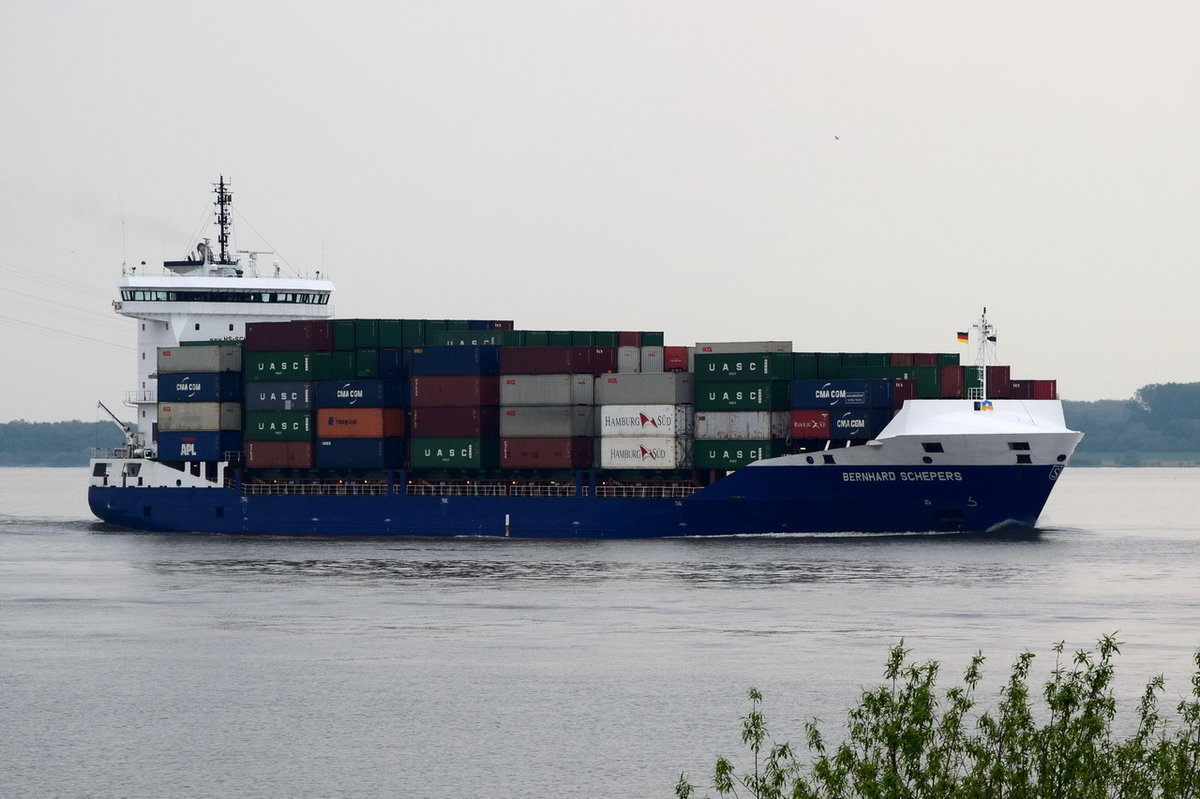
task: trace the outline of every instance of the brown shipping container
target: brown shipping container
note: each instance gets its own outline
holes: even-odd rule
[[[790,439],[828,439],[830,435],[830,412],[819,410],[792,410],[791,414]]]
[[[530,347],[503,347],[500,351],[500,372],[504,374],[548,374],[575,373],[598,374],[617,371],[617,349],[613,347],[557,346],[534,346]]]
[[[1008,398],[1009,385],[1011,381],[1010,366],[1006,365],[987,366],[986,381],[987,385],[986,389],[988,398]]]
[[[914,366],[914,357],[912,353],[890,353],[889,360],[891,366]]]
[[[406,436],[407,432],[407,409],[401,408],[385,408],[383,415],[383,436],[386,438],[401,438]]]
[[[940,366],[940,398],[963,398],[964,394],[965,371],[962,366]]]
[[[1033,381],[1025,380],[1011,380],[1008,384],[1007,393],[1002,396],[1011,399],[1033,399]]]
[[[905,400],[916,399],[919,397],[919,388],[916,380],[912,378],[895,378],[892,382],[893,410],[901,408]]]
[[[426,407],[412,409],[411,426],[412,438],[488,438],[497,436],[499,429],[499,409],[493,405],[482,407]]]
[[[313,464],[313,447],[311,442],[277,441],[247,441],[247,466],[252,469],[269,468],[311,468]]]
[[[912,366],[935,366],[939,365],[938,356],[936,353],[912,353],[913,361]]]
[[[332,350],[332,320],[294,320],[273,322],[259,321],[246,323],[245,351],[280,351],[325,351]]]
[[[1053,400],[1058,398],[1056,380],[1033,380],[1033,399]]]
[[[483,376],[463,376],[437,377],[415,376],[410,380],[411,404],[412,408],[425,407],[449,407],[494,406],[499,404],[499,379],[497,375],[485,375]]]
[[[642,342],[642,333],[639,331],[631,332],[627,331],[618,333],[618,346],[629,346],[640,347]]]
[[[384,437],[383,408],[321,408],[315,412],[315,437],[320,438],[380,438]]]
[[[583,437],[573,438],[501,438],[500,467],[510,469],[572,469],[589,467],[592,462],[593,444],[591,438]]]

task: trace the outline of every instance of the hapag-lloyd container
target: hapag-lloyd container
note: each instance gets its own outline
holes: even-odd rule
[[[789,352],[764,352],[762,353],[697,353],[694,359],[694,370],[697,381],[716,381],[792,380],[793,374],[793,355]]]
[[[788,437],[791,425],[790,411],[735,411],[731,412],[709,411],[696,412],[694,434],[696,440],[744,440],[783,439]]]
[[[487,376],[452,376],[438,377],[416,376],[410,380],[410,400],[412,407],[457,407],[499,405],[499,378],[496,374]]]
[[[412,468],[449,469],[464,469],[473,470],[495,468],[498,461],[498,440],[491,438],[445,438],[441,439],[411,439],[409,443],[409,461]]]
[[[592,435],[594,424],[594,410],[592,406],[525,406],[501,407],[499,422],[500,437],[527,437],[568,438]]]
[[[405,410],[400,408],[319,408],[315,414],[315,437],[320,438],[374,438],[401,437],[405,435]]]
[[[247,466],[252,469],[291,468],[313,468],[313,446],[311,441],[267,441],[251,440],[246,442]]]
[[[200,345],[192,346],[157,347],[157,371],[174,373],[189,372],[240,372],[243,368],[243,352],[241,347],[225,345]]]
[[[246,323],[244,345],[246,352],[260,351],[330,351],[333,347],[333,324],[331,320],[293,320],[289,321],[256,321]]]
[[[310,441],[313,437],[312,415],[307,411],[247,411],[245,417],[244,436],[249,441]]]
[[[157,380],[158,401],[163,402],[238,402],[242,401],[243,383],[241,374],[236,372],[168,373],[159,372]]]
[[[846,379],[837,380],[808,379],[791,381],[791,405],[793,409],[866,408],[892,408],[892,382],[886,379],[872,380]]]
[[[177,403],[159,402],[157,408],[158,430],[164,432],[187,431],[234,431],[242,429],[242,407],[240,403],[192,402]]]
[[[813,439],[828,440],[831,432],[830,421],[831,412],[827,410],[792,410],[790,414],[790,421],[789,438],[794,440]]]
[[[244,404],[246,411],[299,410],[308,410],[312,409],[312,383],[305,381],[286,381],[282,382],[252,382],[245,387]]]
[[[594,397],[596,405],[656,404],[661,405],[691,404],[694,400],[695,386],[692,374],[684,372],[663,373],[615,374],[596,376]]]
[[[695,441],[694,460],[696,468],[703,469],[728,470],[741,468],[755,461],[782,455],[788,451],[785,443],[777,440],[748,440],[744,441]]]
[[[592,405],[594,398],[594,377],[590,374],[543,374],[534,375],[516,374],[501,374],[499,381],[499,403],[504,406],[541,405]]]
[[[245,352],[243,373],[245,381],[312,380],[312,354],[307,352]]]
[[[440,407],[414,408],[411,412],[410,423],[411,437],[416,438],[479,438],[496,437],[499,433],[499,409],[495,406],[471,407]]]
[[[393,380],[343,380],[341,381],[316,381],[314,385],[315,403],[319,408],[364,408],[403,407],[408,404],[408,382]]]
[[[227,453],[240,451],[244,448],[241,432],[231,431],[202,431],[170,432],[160,431],[157,440],[158,460],[163,461],[218,461],[226,459]]]
[[[684,437],[662,436],[640,436],[636,437],[608,437],[595,439],[596,463],[599,468],[624,470],[630,469],[666,470],[691,467],[692,461],[692,439]]]
[[[656,436],[692,436],[694,414],[691,405],[657,404],[632,404],[628,405],[602,405],[595,408],[596,435],[603,438]]]
[[[696,387],[695,406],[697,411],[706,410],[785,410],[789,409],[790,385],[788,381],[699,382]]]
[[[593,456],[593,440],[589,437],[545,438],[525,438],[514,437],[500,439],[500,468],[509,469],[576,469],[591,467]]]
[[[332,438],[317,440],[314,445],[314,460],[317,468],[329,468],[378,469],[403,467],[406,456],[406,442],[400,438]]]

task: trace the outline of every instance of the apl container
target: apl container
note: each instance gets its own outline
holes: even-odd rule
[[[186,431],[234,431],[242,429],[242,407],[240,403],[221,403],[211,402],[189,403],[159,402],[157,410],[158,430],[163,432]]]
[[[890,421],[891,417],[890,411],[878,409],[862,408],[858,409],[840,409],[830,413],[830,439],[871,439],[876,437]]]
[[[500,469],[577,469],[591,467],[593,452],[593,440],[589,437],[547,438],[525,438],[515,437],[500,439]]]
[[[499,405],[499,378],[495,375],[485,376],[413,377],[410,383],[410,399],[412,407],[455,407]]]
[[[412,439],[409,444],[411,469],[462,469],[475,470],[496,468],[498,461],[498,440],[489,438],[476,439],[470,438],[447,438],[443,439]]]
[[[303,381],[286,381],[282,382],[255,382],[247,385],[244,395],[244,406],[247,411],[306,411],[312,409],[312,383]]]
[[[408,403],[407,390],[408,386],[407,382],[392,380],[354,380],[352,381],[316,381],[314,385],[315,402],[318,407],[327,408],[356,408],[405,407]]]
[[[629,469],[668,470],[691,467],[692,461],[692,442],[690,438],[667,436],[642,436],[638,437],[608,437],[596,439],[595,458],[598,467],[602,469],[625,470]]]
[[[596,436],[608,438],[615,437],[670,436],[679,437],[693,435],[694,413],[691,405],[653,404],[634,404],[630,405],[603,405],[595,408]]]
[[[405,465],[406,451],[406,442],[400,438],[331,438],[316,440],[314,447],[314,461],[316,468],[331,469],[378,469],[401,468]]]
[[[442,407],[414,408],[410,413],[410,428],[412,438],[480,438],[495,437],[499,435],[499,409],[493,405],[482,407]]]
[[[590,374],[565,374],[535,375],[503,374],[499,380],[499,403],[504,406],[567,405],[593,405],[595,378]]]
[[[524,437],[569,438],[593,435],[594,415],[592,406],[573,405],[575,406],[502,406],[500,410],[499,427],[501,437]]]
[[[247,441],[311,441],[313,434],[312,415],[306,411],[247,411],[245,418],[244,435]]]
[[[694,437],[698,440],[746,440],[785,439],[789,436],[791,424],[789,411],[735,411],[731,412],[711,411],[700,411],[695,413]]]
[[[242,374],[235,372],[207,372],[167,373],[159,372],[157,380],[158,399],[162,402],[238,402],[242,400],[243,387]]]
[[[313,444],[308,441],[252,441],[246,441],[247,467],[253,469],[271,469],[284,468],[307,469],[313,467]]]
[[[683,372],[664,373],[618,374],[602,375],[595,378],[595,405],[657,404],[666,405],[691,404],[694,398],[695,386],[692,374]]]
[[[753,462],[786,454],[787,448],[784,442],[772,440],[748,440],[744,441],[696,441],[694,452],[695,467],[699,469],[730,470],[741,468]]]
[[[158,457],[160,461],[218,461],[225,460],[228,453],[240,452],[243,448],[243,440],[240,432],[230,431],[208,431],[168,432],[160,431],[157,440]]]
[[[157,371],[174,373],[193,372],[240,372],[243,368],[243,350],[240,346],[218,345],[161,347],[157,349]]]
[[[246,382],[259,381],[312,380],[312,354],[307,352],[249,352],[245,354],[243,374]]]
[[[743,382],[717,382],[697,383],[696,387],[695,406],[697,411],[722,410],[785,410],[789,409],[790,391],[790,383],[786,381],[747,381]]]
[[[412,349],[410,371],[415,376],[496,375],[499,371],[499,346],[425,346]]]
[[[793,376],[793,353],[768,352],[770,353],[721,353],[715,354],[697,353],[694,360],[694,370],[697,381],[739,381],[790,380]]]

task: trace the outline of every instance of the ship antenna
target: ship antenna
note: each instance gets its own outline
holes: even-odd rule
[[[218,264],[229,265],[233,262],[229,261],[228,251],[229,232],[230,222],[229,207],[233,198],[228,186],[222,174],[215,190],[217,197],[216,204],[218,211],[217,220],[219,228],[218,240],[220,249]]]
[[[988,345],[996,342],[995,328],[987,320],[985,305],[979,321],[972,326],[977,331],[979,337],[976,364],[979,368],[979,387],[976,391],[979,395],[979,399],[987,399],[987,383]]]

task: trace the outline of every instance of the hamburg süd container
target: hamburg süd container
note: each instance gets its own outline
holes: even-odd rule
[[[608,437],[595,439],[595,461],[598,468],[618,470],[634,469],[657,470],[670,470],[690,467],[692,463],[692,442],[690,438],[667,436],[642,436],[638,437]]]
[[[310,441],[313,437],[312,414],[306,411],[247,411],[245,415],[244,436],[247,441]]]
[[[695,403],[696,410],[789,410],[790,390],[790,381],[697,382],[696,388]]]
[[[787,439],[791,428],[790,411],[697,411],[695,415],[694,436],[696,440],[744,440]]]
[[[816,439],[825,440],[829,439],[831,434],[830,419],[831,412],[827,410],[792,410],[790,414],[790,425],[789,438],[795,440]]]
[[[236,431],[200,431],[170,432],[160,431],[157,440],[158,460],[163,461],[216,461],[225,460],[228,453],[243,451],[243,441],[241,433]]]
[[[500,469],[575,469],[591,467],[593,454],[593,441],[590,437],[536,438],[513,437],[500,439]]]
[[[485,376],[454,376],[436,377],[414,376],[410,382],[410,403],[412,407],[454,407],[499,405],[499,378],[495,374]]]
[[[696,441],[694,452],[695,467],[700,469],[729,470],[741,468],[755,461],[787,454],[787,447],[784,442],[773,440],[748,440],[744,441]]]
[[[506,406],[531,405],[589,405],[593,404],[595,379],[591,374],[540,374],[536,375],[514,374],[502,374],[499,379],[499,404]]]
[[[301,441],[251,440],[246,442],[247,466],[252,469],[267,469],[286,468],[305,469],[313,467],[313,446],[311,441]]]
[[[572,405],[553,406],[501,406],[499,424],[500,437],[508,438],[531,437],[561,438],[588,437],[592,435],[594,426],[594,410],[592,406]]]
[[[411,438],[480,438],[495,437],[499,435],[499,409],[495,406],[473,406],[469,407],[425,407],[415,408],[411,411],[410,422]]]
[[[243,351],[240,346],[218,345],[202,345],[198,346],[157,347],[157,371],[174,373],[189,372],[238,372],[243,370]]]
[[[243,389],[242,374],[235,372],[210,372],[168,373],[159,372],[157,380],[158,401],[163,402],[238,402],[242,400]]]
[[[158,430],[164,432],[187,431],[234,431],[242,429],[242,407],[240,403],[194,402],[159,402],[157,410]]]
[[[244,394],[244,405],[246,411],[307,410],[312,409],[312,383],[305,381],[286,381],[282,382],[254,382],[247,385]]]
[[[411,439],[409,443],[410,457],[410,467],[416,469],[462,469],[475,470],[496,468],[498,461],[498,440],[493,438],[446,438],[442,439]]]
[[[693,375],[686,372],[668,372],[664,373],[616,374],[601,375],[595,378],[594,400],[596,405],[658,404],[664,405],[690,404],[694,401],[695,387]]]
[[[602,405],[595,408],[595,431],[597,436],[606,438],[647,436],[656,437],[672,436],[677,437],[692,436],[694,422],[694,413],[691,405],[657,404],[632,404],[628,405]]]
[[[307,352],[246,352],[244,358],[244,378],[246,382],[260,381],[312,380],[312,354]]]

